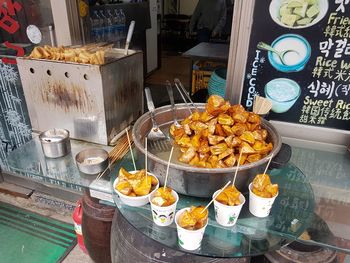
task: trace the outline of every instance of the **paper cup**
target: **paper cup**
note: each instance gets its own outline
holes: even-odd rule
[[[239,197],[241,203],[240,205],[232,206],[225,205],[215,200],[214,199],[214,204],[215,216],[217,223],[223,226],[231,226],[235,225],[238,218],[241,210],[245,202],[245,198],[241,193]],[[213,198],[220,191],[220,189],[213,194]]]
[[[175,222],[177,227],[178,239],[178,244],[183,248],[187,250],[194,250],[198,249],[201,245],[201,244],[207,224],[208,224],[208,219],[206,225],[200,229],[196,230],[188,230],[181,227],[178,223],[179,216],[186,210],[188,211],[191,209],[188,207],[180,210],[176,213],[175,218]]]
[[[176,202],[169,206],[164,207],[158,206],[152,203],[152,200],[155,194],[155,192],[153,193],[149,196],[149,200],[151,204],[152,216],[154,223],[160,226],[166,226],[171,225],[173,221],[175,216],[176,208],[177,203],[179,199],[178,194],[173,190],[172,191],[172,195],[176,198]]]
[[[273,204],[275,200],[278,195],[278,192],[274,197],[270,198],[265,198],[258,196],[253,193],[251,189],[252,188],[252,184],[253,183],[249,184],[249,210],[254,216],[259,217],[267,217],[269,214],[271,210]]]

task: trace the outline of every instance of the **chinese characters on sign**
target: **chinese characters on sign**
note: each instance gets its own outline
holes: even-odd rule
[[[312,75],[313,79],[307,87],[307,95],[304,99],[302,109],[299,120],[300,123],[322,125],[326,125],[329,120],[335,119],[341,121],[348,121],[350,118],[350,100],[349,102],[350,93],[350,37],[349,33],[350,29],[350,17],[346,16],[346,6],[350,0],[345,1],[335,0],[336,8],[335,12],[331,10],[327,19],[327,23],[318,46],[320,52],[316,58],[315,64],[312,69]]]
[[[260,0],[255,2],[255,8],[249,46],[245,77],[241,102],[248,110],[252,110],[255,95],[263,96],[271,101],[272,107],[268,117],[273,120],[339,129],[350,130],[349,120],[350,116],[350,0],[330,0],[326,1],[318,0],[288,0],[278,1]],[[270,47],[278,52],[273,52]]]
[[[18,2],[10,0],[0,0],[0,27],[3,31],[4,30],[10,34],[14,34],[15,33],[19,30],[20,26],[18,22],[15,18],[17,12],[21,11],[22,7]],[[24,54],[24,50],[23,48],[10,43],[7,40],[4,45],[9,48],[17,51],[17,56],[23,56]],[[16,60],[14,59],[4,58],[3,57],[2,62],[6,64],[16,64]]]

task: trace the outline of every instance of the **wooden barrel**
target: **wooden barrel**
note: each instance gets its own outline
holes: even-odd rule
[[[99,204],[97,199],[91,197],[86,193],[83,198],[82,206],[83,210],[82,223],[82,229],[84,241],[85,245],[90,257],[97,263],[111,263],[110,242],[110,237],[113,215],[115,211],[115,207],[108,206]]]
[[[116,208],[112,224],[111,235],[111,248],[112,262],[115,263],[153,263],[172,262],[177,263],[181,262],[202,263],[237,263],[250,262],[250,258],[224,259],[204,257],[186,253],[169,248],[151,239],[136,229],[129,223],[126,220]]]

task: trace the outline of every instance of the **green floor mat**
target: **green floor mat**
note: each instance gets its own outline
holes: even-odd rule
[[[64,258],[76,244],[76,237],[73,225],[68,224],[30,212],[8,204],[0,202],[0,263],[11,263],[15,262],[26,263],[50,263],[61,262]]]

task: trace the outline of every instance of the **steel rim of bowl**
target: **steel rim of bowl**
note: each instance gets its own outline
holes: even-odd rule
[[[39,139],[41,143],[46,144],[57,144],[65,142],[70,139],[70,132],[66,129],[61,128],[57,128],[55,129],[50,129],[40,133],[39,135]],[[59,135],[63,137],[61,137],[61,140],[54,142],[50,142],[46,141],[44,137],[47,137],[50,132],[54,131],[54,130],[62,132],[63,133]]]
[[[79,152],[75,155],[75,160],[79,171],[85,174],[89,174],[90,175],[102,172],[104,170],[109,166],[109,158],[108,153],[106,150],[97,148],[89,148],[83,150]],[[86,152],[90,152],[88,151],[94,151],[95,155],[96,156],[92,155],[94,157],[100,157],[104,159],[100,162],[95,164],[83,164],[84,160],[92,156],[87,156]],[[97,172],[95,171],[98,170]]]
[[[276,156],[280,150],[282,142],[281,137],[276,128],[270,123],[266,119],[261,118],[263,128],[267,130],[269,135],[272,137],[273,133],[276,137],[276,143],[274,143],[272,151],[265,157],[256,162],[244,165],[239,167],[238,171],[242,171],[251,169],[266,163],[272,155]],[[182,165],[178,164],[170,163],[170,168],[177,169],[182,171],[202,173],[227,173],[234,172],[237,170],[237,166],[233,167],[223,168],[202,168],[194,167],[187,165]],[[150,119],[150,114],[151,113],[147,112],[140,117],[135,123],[132,130],[132,134],[136,148],[141,151],[142,154],[145,155],[145,150],[144,146],[138,139],[136,135],[136,128],[141,128],[141,125]],[[168,162],[158,157],[152,153],[148,151],[148,158],[153,160],[166,166]],[[168,110],[171,111],[171,105],[167,105],[157,108],[155,111],[155,116]],[[177,110],[179,112],[182,110],[187,110],[187,106],[183,103],[181,104],[176,104]],[[204,103],[195,103],[199,110],[203,110],[206,104]],[[170,121],[165,123],[159,124],[161,126],[173,122],[172,118]],[[141,139],[145,137],[145,135],[141,135]]]

